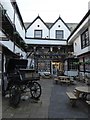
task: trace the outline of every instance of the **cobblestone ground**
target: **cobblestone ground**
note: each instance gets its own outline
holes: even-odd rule
[[[77,101],[76,107],[71,107],[70,101],[69,100],[66,94],[66,91],[73,91],[73,90],[76,86],[77,85],[84,85],[84,83],[76,83],[76,85],[65,85],[55,84],[53,80],[54,79],[42,79],[41,78],[40,83],[42,87],[42,94],[39,101],[38,102],[34,101],[30,98],[24,101],[22,100],[19,105],[16,109],[9,106],[8,102],[8,98],[2,98],[2,117],[5,118],[64,118],[64,120],[67,118],[69,120],[73,119],[76,120],[76,118],[80,118],[84,120],[84,119],[87,120],[89,114],[88,112],[88,108],[87,104],[83,102]],[[0,110],[0,114],[1,116],[1,112]]]

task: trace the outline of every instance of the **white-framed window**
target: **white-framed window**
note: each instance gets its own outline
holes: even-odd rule
[[[64,31],[62,30],[56,30],[56,34],[55,32],[56,36],[56,39],[63,39],[64,37]]]
[[[73,71],[74,70],[78,70],[78,65],[76,65],[73,63],[78,61],[74,59],[69,59],[68,62],[68,69]]]
[[[81,47],[82,49],[90,45],[89,37],[89,33],[88,28],[81,34]]]
[[[34,37],[37,38],[42,38],[42,30],[34,30]]]
[[[38,72],[50,72],[50,60],[38,60]]]

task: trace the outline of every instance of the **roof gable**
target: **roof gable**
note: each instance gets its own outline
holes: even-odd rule
[[[47,28],[49,29],[49,28],[46,23],[42,20],[40,16],[38,15],[34,20],[34,21],[30,23],[30,24],[27,28],[27,29],[38,19],[40,19]]]
[[[79,23],[66,23],[69,28],[71,31],[72,32],[78,24]],[[24,25],[27,30],[28,26],[32,23],[31,22],[27,22],[25,23],[24,24]],[[47,22],[46,23],[46,24],[48,27],[50,29],[53,23]]]
[[[88,11],[73,31],[71,32],[70,36],[68,37],[67,41],[69,41],[69,39],[71,38],[72,35],[77,31],[77,30],[82,24],[89,16],[90,15],[90,10],[88,10]],[[89,20],[89,19],[88,20]],[[88,22],[89,22],[89,21]]]
[[[69,30],[70,31],[71,31],[69,27],[67,25],[62,19],[59,15],[59,18],[54,22],[50,28],[51,29],[60,19]]]

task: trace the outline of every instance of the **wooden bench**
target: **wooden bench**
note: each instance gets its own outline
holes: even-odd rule
[[[70,81],[68,80],[59,80],[61,84],[61,85],[65,83],[69,85],[70,85]]]
[[[65,83],[69,85],[70,85],[71,81],[67,79],[63,78],[59,79],[61,78],[56,77],[55,79],[54,77],[54,80],[56,84],[58,83],[62,84],[61,85]]]
[[[90,101],[86,100],[86,102],[89,106],[90,105]]]
[[[58,78],[54,78],[55,83],[57,84],[59,80]]]
[[[69,98],[72,105],[73,106],[77,105],[76,104],[77,97],[75,96],[73,92],[66,92],[66,93]]]

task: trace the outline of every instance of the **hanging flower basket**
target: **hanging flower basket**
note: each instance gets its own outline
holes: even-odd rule
[[[83,62],[73,62],[74,65],[83,65],[85,63]]]
[[[80,65],[84,65],[86,63],[84,62],[79,62]]]
[[[89,60],[85,62],[85,64],[89,64],[90,66],[90,60]]]
[[[73,62],[74,65],[82,65],[86,64],[90,65],[90,60],[89,60],[85,62]]]
[[[18,35],[18,32],[14,31],[13,35],[14,33],[14,35]]]
[[[74,65],[79,65],[79,62],[73,62]]]
[[[28,47],[28,46],[24,41],[22,41],[21,40],[20,45],[25,51]]]

